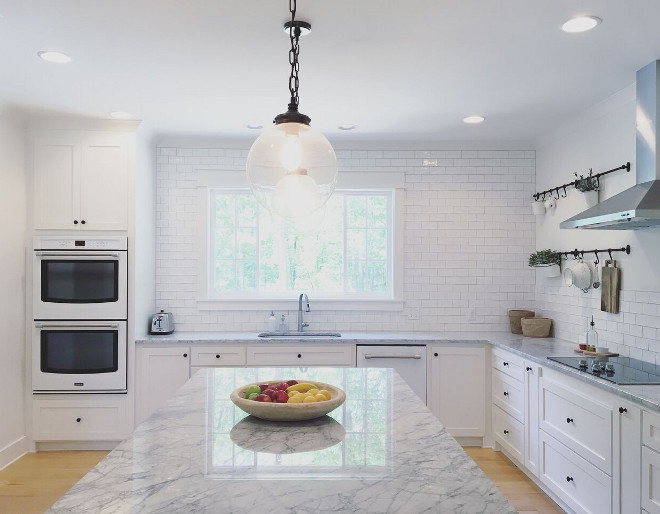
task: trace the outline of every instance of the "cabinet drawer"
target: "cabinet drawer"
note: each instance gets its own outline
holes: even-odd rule
[[[642,447],[642,495],[641,499],[642,507],[651,514],[660,514],[660,454],[646,447]]]
[[[193,347],[191,350],[191,366],[209,367],[210,366],[244,366],[246,363],[246,349],[243,347],[232,347],[220,346],[218,347]]]
[[[497,370],[493,370],[492,377],[492,399],[493,403],[509,414],[516,418],[519,422],[524,422],[524,388],[523,383]]]
[[[524,425],[514,418],[496,406],[492,408],[492,415],[493,437],[506,451],[520,463],[524,463]]]
[[[612,475],[612,409],[591,399],[579,394],[574,390],[567,389],[552,381],[541,377],[540,382],[540,428],[597,467],[608,474]]]
[[[646,446],[660,453],[660,415],[647,411],[643,411],[642,418],[642,443]]]
[[[353,351],[353,347],[345,346],[317,347],[319,346],[293,346],[289,347],[247,347],[247,364],[250,366],[355,366],[355,357]]]
[[[523,358],[513,354],[499,350],[493,350],[492,359],[492,367],[522,382],[524,379],[524,367]]]
[[[35,399],[33,405],[34,439],[38,441],[69,440],[121,440],[127,436],[127,417],[124,402],[120,400],[43,400]]]
[[[546,433],[541,430],[540,435],[540,480],[577,513],[590,513],[606,514],[612,512],[612,481],[609,476],[564,446]]]

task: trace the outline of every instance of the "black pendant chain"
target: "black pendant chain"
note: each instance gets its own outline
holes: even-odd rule
[[[298,96],[299,80],[298,76],[299,70],[299,40],[301,32],[301,28],[295,24],[296,7],[296,0],[289,0],[289,8],[291,15],[291,25],[289,29],[289,33],[291,45],[291,49],[289,51],[289,62],[291,66],[291,71],[289,79],[289,88],[291,97],[291,101],[296,111],[299,104],[299,94]],[[293,108],[290,104],[289,109]]]

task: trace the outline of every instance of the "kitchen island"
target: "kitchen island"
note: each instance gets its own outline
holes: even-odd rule
[[[103,513],[204,512],[243,513],[253,512],[288,513],[347,512],[458,513],[514,513],[514,509],[393,369],[365,368],[309,368],[305,370],[286,368],[211,368],[198,371],[167,405],[151,416],[51,508],[50,513],[91,512]],[[347,391],[347,401],[328,416],[307,422],[270,423],[247,416],[228,400],[231,390],[251,382],[292,378],[331,383]]]

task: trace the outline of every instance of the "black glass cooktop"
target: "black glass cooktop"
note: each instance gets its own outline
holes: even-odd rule
[[[595,357],[578,356],[574,357],[548,357],[548,359],[611,382],[620,385],[639,385],[660,384],[660,366],[647,362],[636,359],[625,357]]]

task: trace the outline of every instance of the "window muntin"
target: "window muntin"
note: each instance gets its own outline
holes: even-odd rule
[[[257,203],[248,189],[209,189],[209,254],[208,285],[209,297],[216,298],[290,297],[291,293],[300,291],[313,292],[318,297],[391,299],[393,295],[392,272],[393,190],[337,190],[322,212],[293,223],[271,215]]]

